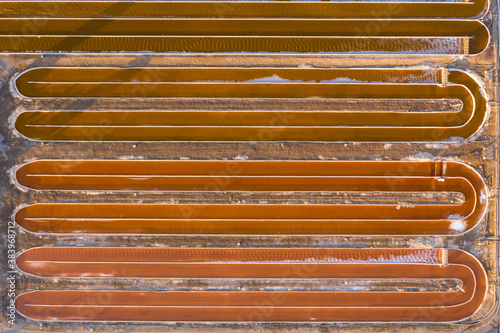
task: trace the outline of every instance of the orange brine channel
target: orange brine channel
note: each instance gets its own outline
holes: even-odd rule
[[[487,115],[487,101],[481,92],[480,85],[467,73],[455,70],[433,69],[339,69],[285,68],[153,68],[35,68],[22,73],[15,82],[20,94],[32,98],[144,98],[243,100],[281,100],[283,106],[279,109],[225,110],[113,110],[100,111],[28,110],[22,113],[16,118],[15,128],[26,136],[37,140],[130,141],[365,141],[437,141],[469,138],[481,128]],[[455,100],[461,103],[460,110],[423,110],[419,112],[408,110],[386,110],[379,102],[410,100],[424,102],[431,100]],[[357,110],[295,109],[291,99],[341,101],[372,101],[371,109]]]
[[[459,192],[465,199],[458,204],[438,202],[426,204],[401,205],[396,202],[376,204],[214,204],[78,203],[49,203],[30,205],[19,210],[15,217],[18,224],[29,231],[43,233],[184,234],[344,234],[412,235],[419,234],[459,234],[471,229],[480,222],[487,208],[488,191],[484,182],[477,172],[462,163],[441,161],[405,162],[345,161],[176,161],[43,160],[28,163],[18,169],[16,176],[20,185],[36,190],[95,191],[172,191],[225,192],[229,191],[252,192],[290,192],[285,198],[296,192],[371,192],[375,194],[387,192]]]
[[[455,279],[460,281],[462,287],[451,291],[383,291],[281,291],[237,291],[233,292],[211,291],[99,291],[77,290],[47,290],[24,293],[17,298],[16,307],[20,313],[32,319],[55,321],[272,321],[292,322],[319,321],[386,322],[445,322],[462,320],[472,315],[486,298],[487,280],[484,269],[477,259],[462,250],[425,249],[303,249],[269,248],[242,249],[136,248],[43,247],[27,250],[17,258],[19,269],[27,273],[47,277],[74,277],[87,278],[116,277],[142,278],[267,279],[346,279],[383,280],[392,285],[403,279]]]

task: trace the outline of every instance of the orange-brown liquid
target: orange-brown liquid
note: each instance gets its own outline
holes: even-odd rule
[[[306,2],[300,1],[137,1],[133,2],[119,1],[62,1],[56,2],[22,1],[0,1],[0,17],[5,18],[43,17],[54,18],[149,18],[179,17],[194,18],[212,17],[217,18],[276,18],[280,17],[301,18],[370,18],[378,17],[387,18],[466,18],[470,19],[479,18],[484,15],[489,6],[489,0],[461,1],[408,1],[397,3],[390,1],[310,1]],[[391,16],[387,17],[388,12]]]
[[[31,162],[21,167],[16,174],[21,185],[37,190],[146,191],[282,191],[411,192],[434,191],[463,193],[465,200],[460,204],[433,204],[399,205],[395,203],[377,204],[286,205],[282,204],[39,204],[24,207],[16,213],[16,220],[19,225],[33,232],[54,233],[124,233],[167,234],[414,234],[452,234],[464,232],[479,223],[487,207],[487,190],[481,177],[472,169],[463,164],[454,162],[399,162],[283,161],[90,161],[49,160]]]
[[[479,84],[467,73],[456,70],[262,68],[70,68],[32,68],[16,78],[16,87],[24,98],[100,98],[227,99],[283,101],[283,109],[185,110],[26,110],[15,119],[16,129],[30,139],[61,141],[96,141],[89,131],[99,131],[99,141],[335,141],[393,142],[439,141],[473,136],[486,119],[487,103]],[[29,319],[47,321],[124,322],[409,322],[456,322],[470,317],[483,305],[489,286],[484,266],[471,254],[457,249],[257,248],[73,247],[51,246],[27,249],[16,258],[17,267],[36,282],[38,278],[108,279],[246,279],[283,281],[335,279],[349,281],[383,282],[389,290],[295,291],[212,291],[130,290],[39,290],[21,293],[15,302],[17,311]],[[31,233],[84,234],[350,235],[438,235],[461,234],[478,225],[487,210],[488,190],[482,177],[470,167],[457,162],[299,161],[39,160],[22,165],[15,174],[19,184],[34,191],[107,191],[282,192],[297,192],[422,193],[460,193],[464,201],[401,205],[389,201],[381,203],[263,204],[230,204],[46,203],[23,206],[15,215],[16,222]],[[268,1],[0,1],[0,50],[7,52],[91,52],[308,53],[394,55],[479,55],[491,43],[488,29],[479,19],[487,12],[489,0],[393,1]],[[288,100],[328,99],[373,102],[373,110],[296,110]],[[459,101],[462,109],[416,112],[389,111],[382,106],[387,100]],[[458,287],[438,290],[400,290],[401,279],[458,281]]]
[[[488,0],[477,0],[473,2],[459,1],[392,2],[386,1],[319,1],[315,2],[273,1],[154,1],[125,2],[105,1],[60,1],[49,4],[32,1],[4,1],[0,3],[0,48],[5,51],[19,52],[34,51],[71,52],[76,51],[101,52],[105,51],[154,52],[312,52],[355,53],[476,54],[484,50],[489,41],[487,28],[478,21],[449,19],[480,18],[489,6]],[[416,18],[419,20],[397,20],[402,19]],[[419,19],[431,18],[426,22]]]
[[[394,2],[384,1],[319,1],[315,2],[275,1],[144,1],[135,2],[99,1],[59,1],[48,4],[35,1],[4,1],[0,3],[0,48],[5,51],[19,52],[34,51],[71,52],[76,51],[101,52],[105,51],[202,52],[280,52],[305,53],[312,52],[355,53],[476,54],[484,50],[489,41],[487,28],[478,21],[460,20],[482,17],[489,5],[488,0],[477,0],[473,2],[459,1]],[[420,19],[431,18],[426,21]]]
[[[117,321],[364,321],[373,322],[396,321],[433,322],[461,320],[473,314],[485,298],[487,287],[485,271],[477,259],[465,252],[458,250],[360,249],[273,249],[269,248],[249,249],[109,248],[48,247],[28,250],[18,257],[17,262],[21,270],[34,275],[60,277],[94,277],[217,278],[250,278],[287,279],[302,278],[381,279],[390,281],[405,278],[417,278],[436,279],[451,278],[461,280],[461,289],[449,292],[361,292],[357,291],[341,292],[221,292],[215,291],[193,292],[98,291],[54,290],[29,292],[19,296],[15,305],[19,312],[30,318],[41,320]],[[265,317],[251,315],[257,312],[266,313]],[[83,311],[89,305],[93,311]]]
[[[96,140],[90,133],[99,132],[99,140],[112,141],[245,141],[268,140],[317,141],[436,141],[456,137],[467,138],[474,134],[482,125],[486,116],[486,100],[480,92],[478,83],[467,74],[459,71],[367,69],[238,68],[149,68],[129,69],[107,68],[40,68],[25,72],[15,82],[21,94],[30,97],[67,97],[124,98],[137,97],[168,98],[333,98],[367,100],[406,99],[459,99],[463,105],[459,112],[441,111],[422,112],[366,111],[338,111],[320,110],[313,112],[289,109],[282,111],[205,110],[199,111],[174,110],[161,112],[155,111],[32,111],[21,113],[16,121],[16,129],[30,138],[45,140]],[[268,82],[264,78],[280,78],[279,82]]]

